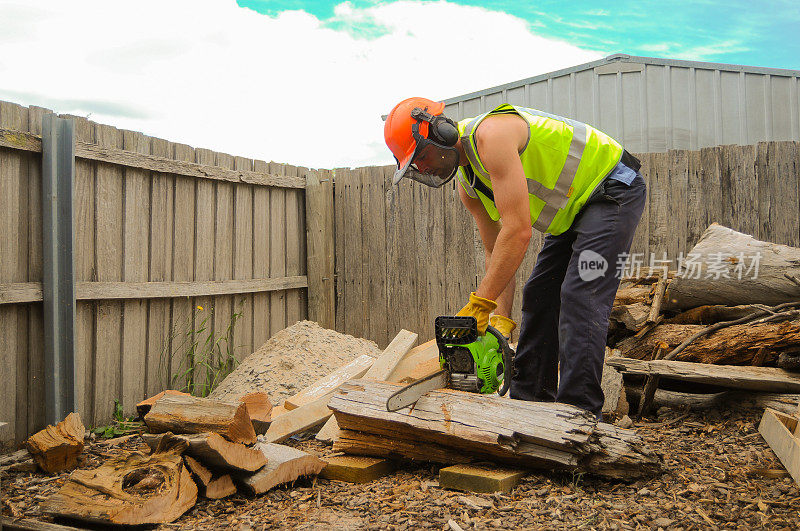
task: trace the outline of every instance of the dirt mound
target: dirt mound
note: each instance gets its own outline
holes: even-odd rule
[[[320,327],[317,323],[309,321],[300,321],[276,334],[257,350],[251,354],[210,394],[210,398],[224,399],[242,388],[245,382],[250,389],[267,392],[273,405],[280,404],[286,398],[293,395],[315,381],[363,354],[377,357],[381,351],[374,342]]]

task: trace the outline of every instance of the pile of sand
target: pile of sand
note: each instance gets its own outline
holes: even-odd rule
[[[267,392],[273,405],[281,404],[284,399],[293,395],[320,378],[325,376],[361,355],[366,354],[377,357],[381,352],[376,343],[320,327],[317,323],[309,321],[301,321],[277,333],[256,351],[243,360],[239,365],[208,397],[224,400],[227,395],[235,393],[244,386],[256,391]]]

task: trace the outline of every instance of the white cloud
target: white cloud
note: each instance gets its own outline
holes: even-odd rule
[[[381,115],[387,113],[398,100],[414,95],[442,99],[599,58],[600,54],[534,35],[528,22],[504,13],[443,2],[399,1],[361,9],[346,3],[337,6],[333,20],[321,21],[304,11],[289,11],[272,18],[237,6],[234,0],[140,0],[132,4],[99,0],[0,0],[0,98],[23,104],[57,104],[56,112],[90,115],[93,120],[200,147],[251,157],[312,167],[383,164],[393,160],[383,143]],[[359,28],[378,29],[378,37],[365,37]]]

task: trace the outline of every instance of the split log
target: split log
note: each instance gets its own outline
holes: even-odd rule
[[[43,513],[107,525],[135,525],[168,523],[177,519],[196,503],[198,489],[189,472],[184,466],[179,447],[148,455],[138,452],[122,451],[99,467],[91,470],[75,470],[58,492],[40,504]]]
[[[735,389],[779,393],[800,393],[800,375],[781,369],[769,367],[762,367],[719,365],[666,360],[646,361],[627,358],[609,358],[604,362],[620,371],[623,375],[658,376],[662,379],[670,379]]]
[[[190,396],[177,396],[165,395],[156,402],[144,418],[150,432],[155,433],[172,432],[176,434],[213,432],[221,435],[232,442],[240,442],[248,445],[256,442],[256,436],[246,404],[242,403],[235,405],[218,401]]]
[[[651,307],[641,302],[631,304],[614,306],[611,311],[610,320],[618,322],[625,326],[629,330],[636,332],[646,323],[650,314]]]
[[[775,323],[749,323],[726,327],[694,341],[677,355],[676,360],[715,364],[751,364],[755,356],[764,355],[764,365],[774,365],[780,353],[800,351],[800,320]],[[698,325],[663,324],[655,328],[648,334],[641,337],[630,337],[620,342],[617,346],[627,358],[650,360],[658,349],[670,351],[679,345],[688,337],[706,327]]]
[[[364,375],[364,379],[371,379],[381,381],[386,380],[409,351],[417,340],[418,334],[402,329],[390,343]],[[337,435],[339,430],[336,419],[331,416],[315,436],[318,441],[329,443],[333,441]]]
[[[786,275],[800,278],[800,249],[758,240],[750,236],[715,223],[708,227],[689,254],[692,262],[685,262],[683,268],[669,286],[664,309],[686,309],[704,305],[726,305],[759,304],[773,305],[800,300],[800,287]],[[753,279],[755,271],[755,260],[758,264],[757,276]]]
[[[629,409],[622,374],[612,367],[605,365],[603,369],[601,385],[604,395],[604,403],[602,407],[602,412],[604,416],[608,416],[612,418],[621,418],[629,413]]]
[[[652,286],[621,286],[617,291],[614,302],[614,306],[621,305],[627,305],[637,303],[644,303],[648,302],[652,291]]]
[[[401,386],[363,379],[347,382],[328,403],[342,428],[409,443],[396,449],[409,459],[427,460],[425,445],[437,445],[457,456],[468,455],[477,460],[488,460],[532,468],[579,470],[610,478],[631,478],[647,476],[662,471],[662,459],[648,449],[640,437],[633,432],[598,422],[591,413],[566,404],[529,402],[446,389],[427,393],[413,407],[391,412],[386,411],[386,401]]]
[[[666,324],[692,324],[707,325],[714,324],[719,322],[735,320],[750,315],[759,308],[752,305],[727,306],[721,305],[706,305],[690,309],[680,313],[673,317],[662,321]]]
[[[154,395],[140,402],[136,405],[136,409],[138,418],[143,420],[145,415],[149,412],[152,406],[162,397],[166,395],[181,396],[192,396],[188,393],[186,393],[175,390],[165,390]]]
[[[153,452],[165,444],[174,445],[177,441],[186,447],[185,453],[198,459],[208,465],[222,469],[249,472],[253,472],[261,468],[266,462],[262,453],[257,450],[238,443],[234,443],[226,440],[217,434],[208,432],[200,434],[181,435],[168,432],[160,435],[145,434],[141,436]]]
[[[705,394],[680,392],[658,389],[655,394],[652,402],[653,408],[666,407],[677,409],[686,409],[698,411],[713,410],[717,411],[730,410],[754,409],[761,410],[768,407],[790,415],[795,411],[800,400],[800,394],[769,393],[765,392],[735,391],[735,390]],[[626,385],[625,390],[626,394],[634,404],[638,404],[641,396],[641,386]]]
[[[364,354],[326,376],[319,379],[307,387],[291,397],[287,398],[284,403],[285,410],[293,410],[307,403],[312,402],[325,395],[336,390],[342,384],[351,379],[359,378],[367,372],[375,360],[372,356]]]
[[[237,490],[230,474],[216,474],[206,467],[199,461],[188,455],[184,457],[187,468],[191,471],[197,482],[201,490],[203,496],[210,499],[221,499],[236,493]]]
[[[451,448],[436,443],[416,440],[415,441],[344,429],[340,429],[339,434],[332,447],[333,451],[353,455],[360,455],[386,458],[395,460],[404,459],[415,461],[429,462],[447,465],[454,464],[468,463],[475,460],[468,453],[460,452],[453,452]]]
[[[295,481],[299,477],[318,474],[325,466],[325,462],[317,457],[294,448],[278,444],[263,442],[258,442],[254,448],[260,451],[266,459],[267,463],[261,470],[251,475],[239,476],[239,480],[247,490],[253,494],[261,494],[266,492],[278,485]]]
[[[73,412],[55,426],[51,425],[31,436],[26,442],[26,448],[37,464],[44,472],[52,474],[73,468],[77,463],[78,457],[83,450],[85,429],[78,414]]]

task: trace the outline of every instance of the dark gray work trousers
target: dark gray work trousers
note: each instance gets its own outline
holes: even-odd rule
[[[578,214],[569,230],[557,236],[547,235],[533,271],[523,290],[522,315],[518,348],[514,359],[517,372],[511,383],[510,394],[512,398],[534,401],[556,401],[574,405],[600,416],[604,398],[601,381],[610,312],[619,284],[619,258],[625,259],[646,201],[646,185],[640,174],[629,184],[609,179],[600,184]],[[601,275],[604,261],[607,269]]]

